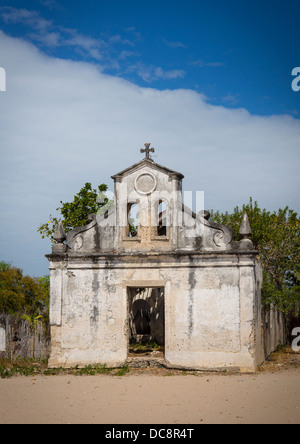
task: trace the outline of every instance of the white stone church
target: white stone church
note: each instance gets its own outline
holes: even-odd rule
[[[267,349],[265,334],[262,329],[263,320],[261,301],[262,269],[251,239],[251,230],[246,214],[240,227],[241,241],[233,242],[231,229],[223,225],[209,222],[209,212],[201,210],[195,213],[182,203],[182,174],[155,163],[149,155],[155,150],[145,143],[145,158],[114,176],[114,203],[97,215],[91,215],[90,224],[74,229],[66,237],[61,222],[55,233],[56,243],[48,257],[50,264],[50,302],[51,352],[49,365],[68,367],[100,363],[112,368],[130,362],[129,343],[136,341],[154,341],[163,347],[163,365],[172,368],[203,370],[234,370],[253,373],[282,338],[282,332],[278,327],[271,344]]]

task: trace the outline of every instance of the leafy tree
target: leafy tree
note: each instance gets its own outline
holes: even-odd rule
[[[40,321],[43,317],[44,316],[36,314],[39,312],[35,312],[30,315],[23,314],[21,317],[21,319],[27,320],[30,326],[30,329],[32,333],[35,332]]]
[[[15,267],[13,267],[9,264],[1,261],[0,266],[0,312],[9,313],[17,312],[23,308],[25,304],[25,296],[22,283],[23,278],[21,270]]]
[[[104,184],[99,185],[97,189],[93,189],[91,183],[86,183],[74,197],[73,201],[64,203],[60,201],[61,206],[56,209],[56,211],[60,211],[62,218],[62,223],[66,233],[77,227],[85,225],[89,222],[89,215],[98,213],[101,208],[105,208],[105,212],[113,203],[106,197],[105,193],[108,187]],[[42,238],[49,237],[53,242],[53,235],[58,222],[58,218],[51,215],[49,217],[49,221],[39,226],[37,231],[41,234]]]
[[[299,298],[300,300],[300,266],[297,266],[296,271],[296,281],[295,285],[291,290],[291,292],[294,296]]]
[[[48,276],[37,278],[38,277],[23,276],[22,270],[7,263],[2,261],[0,264],[0,312],[12,314],[19,312],[30,315],[34,314],[39,315],[46,314],[49,303],[49,278]]]
[[[236,207],[232,213],[223,213],[212,211],[211,220],[216,222],[223,223],[231,227],[233,231],[234,240],[239,240],[239,227],[244,213],[247,212],[252,231],[252,240],[255,248],[259,253],[263,268],[263,302],[269,306],[273,306],[282,311],[288,313],[296,309],[300,301],[299,290],[297,290],[297,285],[299,288],[299,274],[300,252],[299,244],[300,232],[300,220],[297,213],[287,207],[276,212],[272,212],[259,208],[258,203],[250,198],[250,202],[246,205],[244,204],[242,208]]]

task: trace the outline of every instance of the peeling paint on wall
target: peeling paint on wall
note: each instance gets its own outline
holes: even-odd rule
[[[193,326],[194,322],[193,317],[194,297],[194,287],[195,289],[197,283],[195,275],[195,270],[196,269],[192,268],[189,271],[189,276],[188,280],[190,288],[189,292],[189,296],[188,317],[188,334],[189,338],[191,338],[193,331]]]

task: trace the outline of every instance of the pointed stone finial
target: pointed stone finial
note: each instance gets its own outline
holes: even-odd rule
[[[63,243],[66,239],[66,235],[61,219],[59,219],[59,221],[57,225],[53,236],[54,240],[58,243]]]
[[[239,234],[245,238],[246,238],[252,235],[252,232],[248,217],[247,213],[245,213],[242,220],[239,230]]]
[[[242,238],[240,241],[240,248],[243,249],[253,249],[253,244],[251,240],[249,238],[252,234],[252,232],[247,213],[245,213],[242,220],[239,230],[239,234],[240,234]]]
[[[63,243],[66,239],[66,235],[61,219],[59,219],[59,221],[57,225],[54,233],[53,238],[56,242],[57,243],[53,245],[52,250],[53,253],[65,253],[67,247]]]

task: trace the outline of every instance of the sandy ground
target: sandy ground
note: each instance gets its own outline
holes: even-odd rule
[[[81,376],[70,375],[13,377],[9,379],[0,379],[0,423],[26,424],[35,423],[44,424],[51,423],[70,424],[87,423],[110,424],[174,424],[237,423],[300,424],[300,355],[292,358],[292,364],[276,362],[268,363],[263,370],[254,374],[235,374],[231,375],[207,373],[181,374],[169,372],[158,374],[152,371],[136,371],[121,377],[109,375]]]

